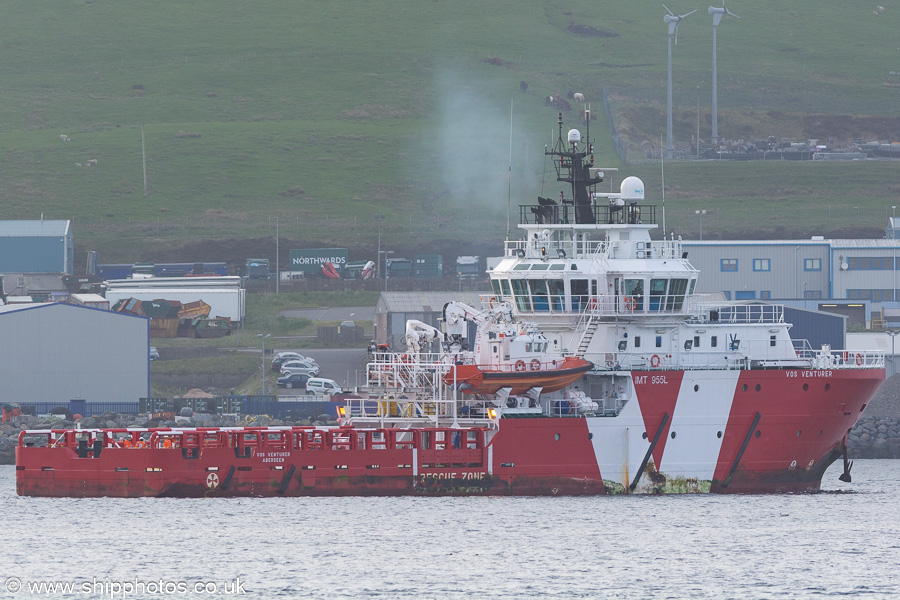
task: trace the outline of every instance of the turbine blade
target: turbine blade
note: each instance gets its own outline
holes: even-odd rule
[[[670,15],[675,16],[675,14],[664,4],[662,4],[663,6],[669,14]]]
[[[677,18],[682,19],[696,12],[696,9],[692,11],[683,15],[681,15]]]
[[[677,45],[678,24],[678,23],[679,22],[676,22],[675,27],[675,32],[674,30],[675,36],[675,45]]]

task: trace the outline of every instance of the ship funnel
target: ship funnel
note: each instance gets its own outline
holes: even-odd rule
[[[581,137],[580,132],[576,129],[571,129],[568,133],[568,142],[573,144],[581,142]]]
[[[641,179],[630,175],[621,182],[620,189],[621,198],[628,201],[642,201],[644,198],[644,185]]]

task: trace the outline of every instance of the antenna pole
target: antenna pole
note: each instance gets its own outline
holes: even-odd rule
[[[664,171],[664,160],[663,153],[661,153],[661,171],[662,193],[662,217],[663,239],[665,239],[666,231],[665,208],[665,194]],[[662,136],[660,136],[661,145],[662,143]]]
[[[511,98],[510,109],[510,119],[509,142],[509,155],[508,178],[508,192],[507,215],[507,222],[506,241],[509,241],[510,237],[510,222],[511,200],[511,172],[512,150],[512,139],[513,117],[513,98]]]

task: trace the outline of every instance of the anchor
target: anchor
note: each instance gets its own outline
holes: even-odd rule
[[[843,461],[844,469],[843,473],[839,476],[839,480],[843,482],[850,483],[852,480],[850,472],[852,468],[853,461],[848,460],[848,450],[846,436],[845,437],[843,447]]]

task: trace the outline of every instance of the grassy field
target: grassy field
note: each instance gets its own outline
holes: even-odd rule
[[[352,259],[372,258],[378,234],[371,217],[385,213],[383,243],[424,253],[438,240],[464,245],[505,235],[507,202],[531,202],[537,193],[556,193],[542,152],[555,130],[555,112],[542,103],[547,94],[585,93],[599,119],[592,124],[598,164],[617,166],[599,100],[603,89],[610,93],[617,127],[633,147],[665,134],[666,31],[661,5],[581,1],[393,2],[388,11],[379,3],[271,0],[257,5],[225,1],[129,3],[101,0],[66,3],[0,0],[2,40],[0,123],[0,218],[72,218],[79,264],[88,249],[99,250],[101,263],[146,260],[237,260],[254,248],[270,257],[277,219],[285,264],[289,247],[350,246]],[[900,137],[900,81],[897,54],[900,7],[874,15],[871,6],[830,0],[811,5],[797,0],[771,4],[734,0],[728,7],[743,18],[725,20],[718,29],[720,135],[731,137],[820,137],[821,122],[808,115],[851,115],[850,123],[835,136]],[[754,235],[753,230],[801,234],[877,232],[900,191],[896,163],[828,164],[671,164],[666,167],[667,228],[688,235],[698,229],[694,209],[708,209],[704,235]],[[701,138],[709,135],[711,20],[703,5],[668,4],[678,14],[701,8],[682,23],[674,57],[677,140],[689,140],[696,130],[696,104],[700,102]],[[626,170],[644,178],[650,200],[661,201],[659,165],[635,164]],[[145,196],[142,163],[142,124],[148,177]],[[249,240],[245,246],[215,242],[237,238]],[[575,112],[566,114],[567,127],[577,124]]]

